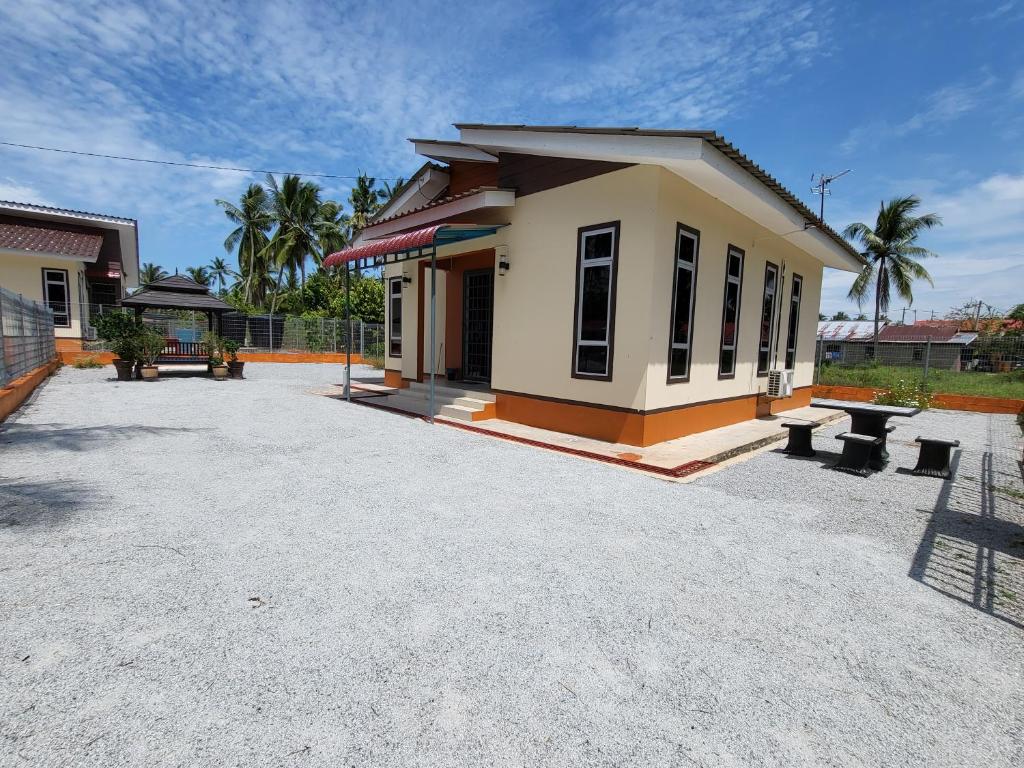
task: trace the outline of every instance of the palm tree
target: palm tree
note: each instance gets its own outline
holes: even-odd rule
[[[405,177],[399,177],[395,180],[393,185],[386,181],[383,184],[383,188],[377,191],[378,199],[380,203],[380,207],[385,207],[404,186],[406,182]]]
[[[206,267],[201,266],[197,267],[187,267],[185,271],[189,277],[197,283],[204,286],[209,286],[210,282],[210,275]]]
[[[915,195],[881,201],[874,228],[862,223],[851,223],[843,232],[844,237],[863,246],[861,253],[866,262],[849,291],[849,297],[855,299],[860,306],[873,289],[875,300],[873,354],[876,360],[880,317],[888,310],[892,290],[909,305],[913,302],[912,284],[915,279],[925,279],[932,285],[932,277],[916,259],[938,255],[916,244],[917,237],[925,230],[941,225],[941,217],[935,214],[914,215],[921,202]]]
[[[313,254],[319,268],[327,256],[344,248],[350,240],[350,218],[345,214],[341,204],[331,200],[326,200],[320,206],[314,227],[317,237],[318,253]]]
[[[298,175],[286,175],[279,186],[272,174],[267,174],[267,183],[270,194],[270,211],[278,227],[264,250],[273,261],[278,269],[277,289],[274,297],[279,291],[283,275],[287,271],[289,285],[293,285],[296,268],[301,272],[303,286],[305,282],[305,264],[307,257],[318,253],[316,227],[321,206],[319,186],[311,182],[303,182]]]
[[[351,190],[349,201],[352,211],[350,220],[354,232],[365,228],[369,220],[381,208],[381,191],[374,188],[377,180],[362,173],[358,176],[356,186]]]
[[[219,282],[219,291],[222,295],[225,291],[225,279],[236,275],[235,271],[231,270],[223,258],[214,256],[208,268],[209,274],[211,279]]]
[[[237,206],[219,198],[215,203],[222,207],[228,219],[237,226],[224,241],[225,251],[232,252],[237,246],[239,271],[243,285],[243,298],[246,303],[259,306],[264,303],[269,287],[273,285],[267,260],[264,253],[269,240],[268,233],[273,229],[274,221],[269,209],[269,202],[266,190],[260,184],[250,184]]]
[[[142,285],[146,285],[168,277],[168,273],[161,268],[158,264],[148,263],[143,263],[139,276],[139,280]]]

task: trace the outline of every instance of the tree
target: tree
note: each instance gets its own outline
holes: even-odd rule
[[[207,268],[202,266],[196,267],[187,267],[185,271],[188,276],[197,283],[204,286],[209,286],[211,278]]]
[[[375,189],[376,179],[361,173],[358,177],[356,185],[350,192],[349,203],[352,209],[350,221],[353,232],[364,229],[372,216],[381,208],[380,190]]]
[[[228,219],[236,226],[224,242],[225,250],[230,253],[237,248],[238,267],[242,282],[242,300],[248,305],[262,305],[273,283],[266,253],[269,238],[268,234],[275,224],[269,210],[269,202],[266,190],[260,184],[250,184],[240,199],[237,206],[225,200],[217,199],[216,204],[222,207]]]
[[[218,282],[219,286],[219,291],[222,295],[225,291],[225,284],[226,278],[235,276],[236,273],[230,269],[224,259],[220,257],[214,257],[211,262],[208,269],[210,278]]]
[[[393,185],[385,180],[383,187],[377,192],[380,208],[386,207],[395,196],[405,185],[406,181],[403,177],[399,177],[395,181]]]
[[[867,321],[868,317],[864,313],[860,313],[853,319],[858,322],[863,321]]]
[[[1013,320],[1024,321],[1024,302],[1015,306],[1008,314],[1008,318]]]
[[[158,265],[148,262],[143,264],[139,276],[139,280],[142,285],[146,285],[167,278],[169,274]]]
[[[318,253],[318,240],[316,229],[321,203],[319,186],[311,182],[303,182],[298,175],[286,175],[279,186],[273,174],[267,174],[267,182],[270,194],[270,210],[277,227],[272,237],[264,250],[273,261],[278,270],[277,288],[274,298],[280,289],[283,274],[287,272],[289,288],[294,288],[296,270],[301,272],[303,285],[305,281],[305,262],[308,257]]]
[[[837,311],[831,319],[834,321],[849,321],[850,319],[849,315],[843,311]]]
[[[313,254],[319,268],[324,260],[330,254],[341,250],[349,243],[350,235],[350,220],[339,203],[329,200],[321,203],[314,227],[317,237],[318,253]]]
[[[912,284],[915,279],[923,279],[932,284],[931,276],[916,259],[935,256],[932,252],[916,244],[918,236],[925,230],[941,225],[941,218],[935,214],[914,215],[921,201],[913,195],[881,202],[874,228],[859,222],[850,224],[843,232],[844,237],[859,244],[862,248],[861,254],[866,263],[852,285],[849,294],[860,306],[873,291],[875,300],[873,350],[876,360],[880,318],[883,312],[888,311],[891,293],[895,289],[897,295],[910,305],[913,301]]]

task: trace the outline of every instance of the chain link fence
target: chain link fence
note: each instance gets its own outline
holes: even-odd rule
[[[0,362],[0,387],[57,357],[54,331],[54,313],[42,303],[27,299],[6,289],[0,288],[0,343],[3,353]]]
[[[981,334],[973,332],[938,333],[931,335],[919,332],[903,334],[887,329],[884,339],[880,337],[876,347],[872,338],[840,339],[818,336],[816,350],[815,384],[886,387],[898,381],[917,383],[924,389],[937,392],[1024,398],[1024,336],[1011,334]]]

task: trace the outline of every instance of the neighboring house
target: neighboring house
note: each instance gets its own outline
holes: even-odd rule
[[[0,286],[46,304],[52,309],[59,350],[81,349],[82,339],[87,337],[91,316],[103,308],[118,305],[128,291],[137,287],[139,271],[137,225],[136,220],[117,217],[0,200]]]
[[[788,191],[714,132],[487,125],[458,125],[460,141],[412,140],[418,153],[443,164],[427,163],[346,250],[329,258],[327,264],[383,265],[386,284],[386,382],[400,387],[429,378],[432,355],[436,374],[473,383],[469,387],[443,381],[447,414],[466,416],[455,397],[461,389],[487,388],[495,405],[471,415],[475,420],[486,416],[633,445],[647,445],[809,403],[814,365],[814,338],[824,266],[857,273],[863,264],[857,252]],[[769,400],[769,372],[792,371],[792,394]],[[432,271],[435,277],[436,315],[431,356],[430,293]]]
[[[873,341],[874,325],[872,321],[856,321],[846,322],[826,321],[819,323],[818,340],[822,360],[834,363],[855,364],[873,361],[883,365],[902,366],[922,366],[927,362],[928,366],[936,369],[959,370],[973,367],[971,345],[976,341],[978,333],[960,331],[957,323],[935,323],[908,325],[884,324],[880,329],[876,355]]]

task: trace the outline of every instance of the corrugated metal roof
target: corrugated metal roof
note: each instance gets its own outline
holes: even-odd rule
[[[873,338],[874,332],[874,321],[818,321],[818,338],[839,341],[859,341]],[[884,328],[884,324],[879,327]]]

